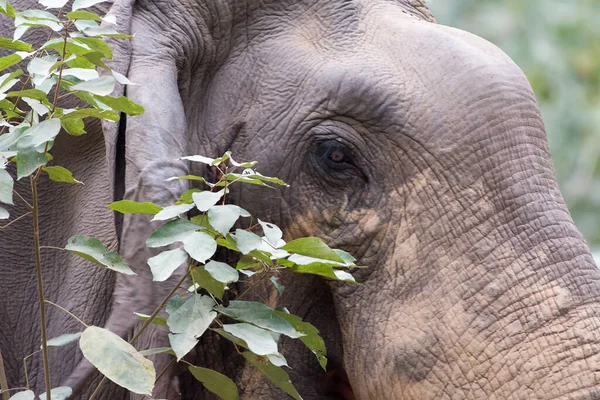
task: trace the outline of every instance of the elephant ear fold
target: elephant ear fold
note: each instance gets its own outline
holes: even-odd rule
[[[108,64],[114,70],[126,76],[133,84],[124,85],[117,83],[113,95],[124,95],[144,107],[145,113],[135,116],[121,115],[121,123],[103,122],[103,126],[110,176],[113,177],[112,186],[118,199],[137,188],[140,172],[154,162],[161,160],[175,160],[185,155],[184,150],[187,146],[187,126],[177,80],[178,74],[177,62],[175,58],[177,44],[177,40],[169,40],[169,33],[160,31],[152,22],[156,16],[137,15],[144,13],[143,7],[135,7],[135,0],[116,0],[107,15],[117,22],[113,27],[120,33],[125,33],[135,36],[130,40],[111,39],[110,44],[113,50],[113,59]],[[123,170],[127,171],[124,177],[120,175]]]
[[[113,4],[105,17],[105,21],[116,21],[113,23],[103,22],[103,25],[110,26],[118,32],[132,35],[131,29],[133,10],[133,6],[136,0],[118,0],[113,2]],[[105,141],[107,164],[111,188],[115,189],[115,177],[117,154],[117,146],[119,131],[119,123],[102,120],[102,124]],[[113,50],[113,58],[105,63],[112,69],[121,74],[127,76],[131,58],[131,51],[132,45],[130,40],[124,39],[105,38],[106,42]],[[118,97],[126,94],[126,86],[116,81],[115,88],[112,95]]]

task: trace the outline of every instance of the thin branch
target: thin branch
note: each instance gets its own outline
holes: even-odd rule
[[[25,378],[26,382],[26,388],[29,389],[30,385],[29,380],[27,366],[27,360],[31,357],[37,354],[43,350],[39,350],[23,358],[23,362]]]
[[[7,225],[0,226],[0,230],[6,229],[7,228],[14,223],[27,216],[32,214],[32,212],[30,211],[18,217],[12,221],[6,224]]]
[[[170,361],[163,369],[158,375],[155,380],[155,385],[158,381],[171,366],[176,362],[176,358],[172,358]]]
[[[10,397],[8,392],[9,390],[5,371],[2,354],[0,350],[0,391],[4,400],[9,400]]]
[[[40,249],[49,249],[63,251],[68,251],[67,249],[63,248],[61,248],[53,246],[49,246],[45,245],[46,246],[40,246]]]
[[[53,302],[46,299],[45,302],[63,311],[73,318],[79,322],[87,328],[88,326],[87,324],[75,315],[69,311],[57,304]]]
[[[27,206],[30,210],[34,207],[26,200],[15,190],[13,188],[13,193],[17,195]]]

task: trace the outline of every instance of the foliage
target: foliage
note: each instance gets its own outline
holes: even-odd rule
[[[285,243],[281,229],[272,223],[253,219],[249,212],[225,201],[231,186],[244,183],[271,188],[275,185],[288,186],[278,178],[264,176],[255,169],[256,162],[236,162],[229,151],[217,159],[197,155],[181,158],[189,162],[205,164],[219,170],[219,181],[212,183],[193,175],[173,177],[169,180],[191,180],[204,185],[204,189],[194,189],[182,194],[176,204],[163,207],[152,203],[124,200],[111,203],[108,207],[123,214],[153,214],[152,221],[163,221],[145,243],[159,252],[147,262],[154,281],[166,281],[179,269],[183,269],[180,280],[151,315],[136,314],[144,323],[130,342],[103,328],[89,325],[71,313],[85,327],[82,331],[48,339],[46,331],[45,308],[39,238],[40,225],[37,186],[43,172],[50,180],[64,184],[82,184],[66,168],[55,164],[51,152],[55,140],[62,130],[72,136],[84,135],[89,119],[118,121],[120,114],[139,115],[144,109],[125,97],[111,97],[116,84],[134,84],[106,65],[113,53],[105,41],[107,37],[125,39],[130,37],[98,23],[111,21],[85,9],[103,0],[74,0],[71,12],[63,13],[67,0],[39,0],[48,9],[57,9],[56,15],[48,11],[36,10],[17,11],[1,0],[0,11],[15,20],[14,38],[0,38],[0,47],[12,51],[0,59],[0,160],[0,203],[12,205],[16,197],[25,201],[14,189],[13,164],[16,168],[16,179],[30,179],[33,201],[26,214],[13,219],[10,223],[31,215],[33,220],[41,317],[42,345],[46,391],[40,398],[62,399],[71,395],[71,387],[50,388],[47,347],[60,347],[77,340],[84,356],[107,378],[134,393],[150,395],[157,378],[153,364],[146,356],[162,353],[170,354],[179,362],[192,350],[206,332],[211,331],[231,341],[240,355],[293,398],[301,398],[284,369],[288,363],[277,347],[281,335],[301,340],[325,369],[327,360],[325,346],[316,328],[283,308],[273,309],[263,303],[243,299],[259,281],[271,282],[275,294],[284,292],[277,276],[284,271],[325,276],[329,279],[356,283],[347,269],[357,268],[354,258],[346,252],[331,248],[318,238],[301,238]],[[120,256],[94,237],[73,235],[62,250],[115,272],[130,275],[136,274]],[[189,370],[206,388],[224,399],[238,399],[238,391],[233,381],[216,371],[189,364]],[[137,350],[132,344],[151,323],[168,327],[170,348]],[[19,39],[30,29],[48,30],[48,39],[39,49]],[[233,266],[215,259],[219,246],[238,255],[238,262]],[[223,300],[237,281],[250,284],[247,290],[233,299]],[[28,386],[12,396],[12,400],[36,398]],[[74,108],[64,108],[65,99],[77,97],[80,105]],[[7,210],[0,207],[0,219],[11,219]],[[189,220],[181,217],[191,212],[198,214]],[[192,284],[189,288],[181,287],[189,279]],[[14,69],[23,61],[26,69]],[[164,311],[167,318],[157,316]]]
[[[558,180],[575,222],[590,244],[600,250],[600,23],[600,2],[593,0],[566,2],[559,0],[429,0],[428,4],[440,23],[457,27],[472,32],[493,42],[506,52],[524,71],[531,83],[540,105],[546,125]]]

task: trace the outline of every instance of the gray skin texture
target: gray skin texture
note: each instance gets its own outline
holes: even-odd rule
[[[164,182],[165,178],[190,172],[210,176],[210,171],[173,160],[188,154],[218,155],[231,148],[237,159],[257,159],[261,173],[282,178],[292,187],[268,192],[251,188],[230,195],[231,201],[283,227],[286,240],[312,234],[356,255],[369,268],[356,273],[361,286],[331,283],[312,277],[281,277],[287,288],[280,303],[317,326],[329,345],[331,373],[324,377],[312,355],[296,343],[282,342],[292,369],[289,373],[305,399],[599,399],[600,274],[570,217],[555,180],[544,128],[531,88],[519,68],[496,47],[466,32],[437,25],[422,2],[394,0],[261,1],[235,0],[162,1],[128,0],[112,4],[118,30],[137,34],[131,43],[118,43],[112,66],[140,85],[127,87],[127,95],[148,111],[123,123],[90,128],[87,137],[59,139],[54,152],[57,163],[71,169],[87,186],[73,188],[42,183],[42,243],[62,247],[71,234],[93,234],[120,250],[139,277],[117,277],[61,252],[44,251],[46,296],[91,323],[105,326],[127,338],[136,322],[131,312],[150,312],[173,284],[151,284],[146,259],[154,254],[143,246],[153,228],[144,215],[115,220],[105,207],[114,197],[168,203],[189,186],[184,182]],[[29,222],[23,220],[0,234],[0,294],[0,344],[11,386],[23,385],[22,358],[40,346]],[[208,334],[188,360],[217,369],[237,380],[243,399],[280,399],[286,396],[244,365],[232,348],[217,337]],[[70,384],[86,399],[95,385],[89,379],[93,371],[73,345],[51,351],[53,385]],[[154,398],[210,398],[184,370],[171,368],[156,385]],[[49,308],[50,337],[81,329],[60,311]],[[143,349],[167,344],[166,332],[156,329],[137,342]],[[29,363],[31,385],[41,393],[40,357],[35,355]],[[101,399],[130,398],[113,385],[106,385]],[[272,288],[258,286],[258,294],[275,305]],[[345,157],[335,164],[327,155],[332,148]],[[156,368],[160,372],[169,359],[157,357]],[[25,212],[18,204],[12,215]],[[25,181],[16,190],[27,192]]]

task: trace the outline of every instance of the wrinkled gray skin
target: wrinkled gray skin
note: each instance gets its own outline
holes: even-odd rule
[[[230,148],[238,159],[258,159],[260,172],[284,178],[292,188],[274,191],[249,190],[231,199],[251,211],[284,227],[286,239],[313,234],[356,255],[369,268],[356,274],[363,285],[331,284],[312,277],[301,278],[303,290],[287,288],[282,303],[320,328],[329,346],[332,370],[344,367],[354,396],[338,371],[325,379],[312,355],[300,346],[284,342],[293,379],[306,399],[599,399],[600,274],[571,219],[555,180],[544,128],[532,91],[521,71],[496,47],[468,33],[437,25],[421,1],[395,0],[263,0],[121,0],[112,6],[120,30],[137,34],[130,45],[121,43],[112,66],[140,85],[127,88],[127,95],[147,108],[146,115],[126,119],[126,126],[105,125],[103,134],[92,126],[87,137],[59,139],[54,151],[56,162],[71,169],[86,187],[68,187],[42,182],[42,243],[62,247],[71,234],[94,234],[115,247],[119,231],[121,252],[141,277],[122,279],[67,254],[44,250],[46,295],[90,323],[106,326],[124,336],[132,335],[133,311],[150,312],[172,284],[149,284],[145,239],[151,231],[147,217],[125,217],[122,228],[104,206],[115,197],[169,203],[187,184],[163,179],[191,172],[211,175],[174,159],[188,154],[219,155]],[[40,347],[36,299],[29,222],[25,220],[0,233],[0,294],[0,343],[11,386],[23,385],[22,358]],[[198,365],[214,367],[237,379],[244,399],[280,399],[285,397],[246,367],[228,344],[209,334],[190,359]],[[90,393],[89,370],[75,346],[51,350],[53,385],[65,383]],[[156,386],[155,398],[207,398],[187,374],[172,368]],[[59,310],[49,308],[49,336],[81,330],[78,324]],[[144,348],[167,344],[165,332],[153,331],[138,343]],[[33,387],[41,393],[40,357],[34,356],[29,365]],[[102,399],[125,399],[126,394],[107,384]],[[342,163],[332,162],[326,155],[332,148],[346,155]],[[158,358],[157,371],[162,370],[169,358]],[[19,204],[12,214],[25,212]],[[28,192],[24,181],[18,191]]]

